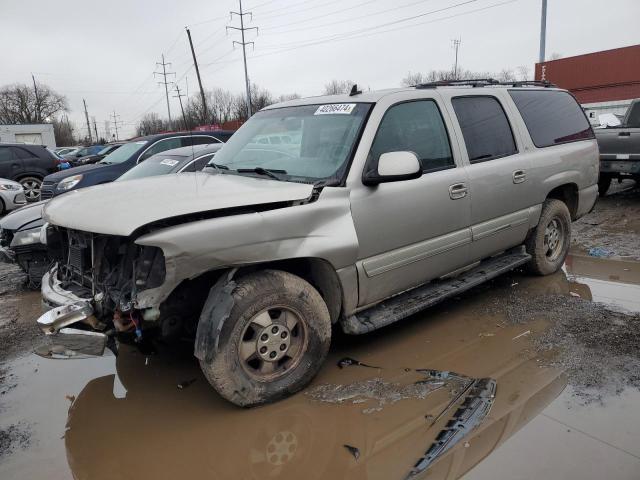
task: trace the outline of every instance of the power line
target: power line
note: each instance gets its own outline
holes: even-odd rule
[[[89,140],[91,144],[92,142],[92,136],[91,129],[89,121],[89,115],[88,117],[87,107],[85,99],[83,99],[84,109],[86,121],[88,132]]]
[[[167,108],[169,123],[171,126],[171,115],[169,98],[168,91],[168,86],[174,82],[167,82],[167,75],[174,75],[175,79],[175,72],[166,72],[166,67],[172,64],[165,62],[164,54],[162,54],[162,62],[156,62],[156,66],[162,66],[162,72],[155,72],[154,70],[154,75],[163,75],[163,81],[158,83],[159,85],[162,84],[164,85],[165,89]]]
[[[242,4],[242,0],[239,0],[239,12],[230,12],[232,19],[234,14],[240,18],[240,27],[228,26],[225,28],[228,29],[237,30],[241,32],[241,42],[233,41],[233,45],[238,44],[242,46],[244,66],[246,91],[247,111],[247,118],[251,117],[252,113],[250,90],[250,84],[248,74],[246,54],[246,45],[250,44],[253,46],[255,42],[246,42],[245,37],[245,31],[252,30],[256,30],[256,34],[258,31],[258,27],[244,27],[244,16],[249,15],[252,19],[252,12],[243,12]]]
[[[186,31],[188,38],[193,58],[193,64],[195,68],[200,91],[201,95],[202,107],[202,118],[203,122],[206,119],[207,115],[206,99],[202,83],[199,69],[195,52],[192,41],[191,34],[189,28],[186,28]],[[180,99],[180,94],[178,89],[178,98]],[[181,99],[180,101],[181,109],[182,105]],[[183,118],[184,116],[184,110],[183,112]],[[177,85],[176,83],[176,88],[178,88]]]

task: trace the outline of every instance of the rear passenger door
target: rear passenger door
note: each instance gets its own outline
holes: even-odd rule
[[[457,119],[468,158],[467,172],[469,181],[471,204],[471,223],[472,241],[470,253],[473,261],[479,260],[523,242],[529,229],[529,220],[534,214],[530,207],[535,204],[532,185],[529,176],[531,159],[518,139],[513,126],[505,109],[504,102],[494,95],[473,95],[469,96],[454,96],[451,100],[453,112]]]

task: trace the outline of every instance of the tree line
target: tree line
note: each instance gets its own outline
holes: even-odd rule
[[[17,84],[0,86],[0,124],[53,123],[57,145],[72,145],[86,140],[69,121],[66,115],[69,110],[68,99],[41,82],[33,85]],[[137,136],[149,135],[165,131],[192,129],[200,125],[213,125],[237,127],[247,119],[246,95],[219,88],[205,91],[205,109],[199,92],[190,96],[183,105],[184,115],[180,113],[172,122],[154,112],[147,113],[137,122],[136,131]],[[462,80],[476,78],[494,78],[500,81],[530,80],[530,69],[524,65],[514,69],[504,69],[498,73],[486,72],[474,72],[463,68],[444,70],[432,70],[425,72],[409,72],[399,83],[404,87],[442,80]],[[276,95],[267,89],[253,84],[251,90],[251,103],[253,113],[269,105],[301,97],[296,93]],[[346,79],[334,79],[325,83],[321,93],[327,95],[348,93],[356,82]]]

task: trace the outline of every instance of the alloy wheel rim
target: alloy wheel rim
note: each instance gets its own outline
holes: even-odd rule
[[[34,180],[27,180],[29,181],[20,182],[24,190],[25,196],[28,199],[34,200],[40,197],[41,189],[41,184]]]
[[[260,381],[270,381],[287,373],[295,368],[299,363],[307,347],[307,329],[301,315],[292,309],[282,306],[273,306],[263,310],[253,317],[244,329],[240,338],[238,353],[240,363],[245,371],[253,378]]]
[[[564,228],[558,218],[553,218],[545,228],[544,243],[545,255],[549,261],[554,261],[558,258],[562,251],[564,242]]]

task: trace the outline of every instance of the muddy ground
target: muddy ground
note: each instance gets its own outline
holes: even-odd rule
[[[335,334],[329,359],[312,385],[301,393],[276,404],[249,410],[238,409],[222,401],[207,385],[187,344],[164,348],[151,356],[123,346],[118,355],[86,360],[45,360],[31,353],[42,340],[33,323],[40,310],[38,294],[24,289],[24,277],[15,268],[0,263],[0,478],[33,479],[318,478],[405,479],[438,438],[457,407],[454,402],[469,379],[494,378],[498,385],[489,416],[420,475],[425,478],[587,478],[638,479],[640,470],[640,230],[640,194],[632,182],[614,187],[593,212],[574,224],[573,249],[562,272],[541,279],[516,271],[391,327],[358,338]]]

